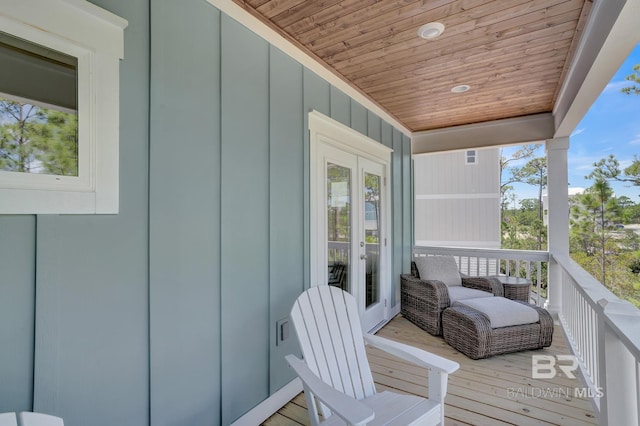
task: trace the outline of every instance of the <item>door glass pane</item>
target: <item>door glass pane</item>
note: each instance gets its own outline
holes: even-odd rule
[[[365,173],[364,191],[365,231],[366,261],[365,275],[366,279],[366,305],[367,307],[380,301],[380,278],[379,269],[380,241],[379,237],[380,231],[380,176],[368,173]]]
[[[350,291],[351,239],[351,169],[327,162],[327,227],[328,233],[327,237],[328,245],[328,284],[336,286],[346,291]]]

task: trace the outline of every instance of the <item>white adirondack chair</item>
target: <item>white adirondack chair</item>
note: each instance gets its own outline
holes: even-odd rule
[[[448,375],[460,368],[457,363],[413,347],[362,332],[355,299],[352,295],[333,286],[317,286],[305,291],[296,301],[291,312],[291,316],[302,350],[304,361],[293,355],[287,355],[286,359],[302,380],[312,425],[422,425],[444,424],[444,399],[446,394]],[[365,342],[429,370],[429,399],[411,395],[397,394],[387,391],[377,394],[365,351]],[[324,420],[320,422],[316,400],[320,401],[320,409]]]
[[[8,412],[4,413],[0,413],[0,426],[17,426],[16,415],[14,412]]]
[[[18,412],[18,417],[21,426],[64,426],[63,419],[55,416],[40,413],[28,412]]]

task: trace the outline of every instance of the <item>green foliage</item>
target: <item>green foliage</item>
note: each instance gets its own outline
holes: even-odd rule
[[[614,180],[624,182],[629,182],[635,186],[640,186],[640,160],[636,154],[631,165],[623,170],[620,170],[619,162],[612,153],[608,158],[599,161],[593,164],[594,170],[585,178],[590,179],[597,179]]]
[[[40,173],[68,176],[78,176],[78,130],[77,115],[44,108],[29,104],[0,99],[0,170],[17,172]]]
[[[640,257],[637,257],[637,253],[635,257],[631,260],[629,264],[629,268],[632,273],[637,275],[640,274]]]
[[[515,249],[542,250],[547,248],[546,227],[543,222],[542,193],[547,184],[547,168],[546,157],[537,157],[530,160],[520,168],[514,167],[510,169],[511,177],[506,183],[520,182],[536,186],[538,190],[538,198],[520,201],[520,212],[515,208],[515,194],[512,186],[505,184],[501,185],[502,197],[502,207],[501,211],[502,223],[503,247]],[[539,145],[529,145],[516,152],[511,159],[501,158],[501,175],[508,162],[517,159],[530,158]],[[508,210],[509,203],[513,206],[513,210]]]
[[[626,299],[640,307],[640,262],[637,253],[640,248],[640,236],[631,230],[625,230],[621,223],[634,223],[638,217],[638,206],[628,197],[615,197],[609,181],[626,179],[621,173],[618,162],[613,155],[594,163],[594,170],[586,177],[594,182],[583,194],[572,197],[570,240],[570,252],[573,259],[620,298]]]
[[[640,223],[640,206],[627,197],[616,197],[609,182],[613,180],[630,182],[640,187],[640,161],[636,156],[632,165],[622,171],[614,155],[595,162],[593,171],[586,177],[592,181],[592,186],[582,194],[571,197],[570,238],[570,252],[573,259],[619,297],[630,301],[640,308],[640,235],[622,225]],[[511,169],[514,178],[502,185],[502,247],[507,249],[544,250],[547,246],[547,229],[542,220],[541,193],[547,182],[546,159],[532,158],[524,167]],[[538,186],[538,199],[527,199],[519,201],[519,206],[515,205],[516,197],[510,184],[516,181]],[[539,284],[544,295],[546,287],[546,271],[542,271],[543,282]],[[517,266],[512,263],[511,270]],[[503,157],[502,168],[505,163]]]
[[[599,273],[595,275],[606,286],[608,282],[607,271],[609,267],[608,259],[610,254],[618,251],[618,244],[612,241],[613,237],[612,231],[615,229],[615,225],[618,214],[618,205],[610,184],[599,174],[594,172],[589,176],[595,176],[595,182],[585,193],[576,197],[577,203],[573,206],[571,218],[572,224],[579,236],[585,253],[598,258],[600,268]]]
[[[520,160],[531,158],[540,146],[540,144],[528,144],[523,146],[518,150],[509,158],[504,157],[501,149],[500,158],[500,172],[501,190],[511,184],[520,181],[515,177],[519,169],[515,167],[510,167],[510,163]],[[512,177],[506,180],[503,180],[503,173],[507,170],[511,171]]]
[[[625,79],[634,83],[629,86],[622,88],[621,91],[626,94],[633,94],[637,95],[640,94],[640,64],[636,64],[633,68],[633,73],[625,77]]]
[[[638,260],[633,253],[623,253],[611,254],[606,258],[607,273],[609,280],[606,287],[619,297],[628,300],[640,308],[640,278],[636,272],[634,272],[632,267],[638,266]],[[602,266],[600,260],[597,256],[591,256],[582,252],[572,252],[571,257],[590,274],[597,277]]]

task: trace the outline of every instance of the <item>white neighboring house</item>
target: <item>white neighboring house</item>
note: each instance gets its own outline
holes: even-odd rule
[[[415,237],[415,245],[492,248],[500,248],[500,153],[499,148],[488,148],[441,153],[414,155]]]

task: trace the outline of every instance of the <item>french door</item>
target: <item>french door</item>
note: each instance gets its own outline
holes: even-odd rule
[[[386,184],[388,162],[374,158],[351,147],[346,149],[331,138],[320,136],[315,147],[314,181],[316,186],[312,194],[315,211],[315,239],[311,243],[314,248],[312,255],[316,262],[313,283],[317,285],[326,284],[336,286],[353,294],[357,301],[363,329],[369,331],[385,320],[387,315],[386,303],[389,291],[388,262],[386,243],[388,198]]]

